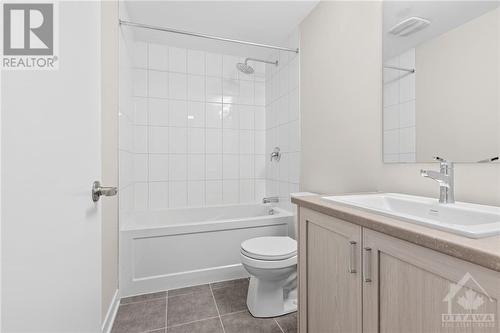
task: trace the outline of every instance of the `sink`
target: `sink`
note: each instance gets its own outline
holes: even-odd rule
[[[375,194],[343,195],[322,197],[323,199],[337,203],[358,208],[390,217],[398,218],[408,222],[423,225],[427,227],[441,230],[471,238],[482,238],[496,235],[500,235],[500,207],[487,206],[460,202],[452,204],[439,204],[437,199],[393,193],[377,193]]]

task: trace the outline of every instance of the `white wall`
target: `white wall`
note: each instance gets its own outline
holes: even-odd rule
[[[300,91],[299,87],[300,81],[299,74],[300,54],[282,51],[273,52],[268,59],[272,61],[278,60],[279,65],[266,65],[266,192],[266,196],[278,196],[280,200],[280,206],[295,211],[290,205],[290,193],[299,191],[300,143],[300,105],[299,101]],[[299,48],[299,33],[296,29],[286,41],[280,44],[293,49]],[[275,147],[279,147],[282,154],[279,162],[270,160],[270,155]]]
[[[438,197],[439,189],[436,183],[418,175],[421,168],[438,168],[437,164],[382,164],[382,77],[381,2],[321,2],[301,24],[301,134],[302,138],[301,179],[301,190],[329,193],[342,193],[362,191],[393,191]],[[456,168],[456,199],[464,201],[500,205],[500,165],[458,164]]]

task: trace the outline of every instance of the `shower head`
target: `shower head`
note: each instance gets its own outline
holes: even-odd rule
[[[246,63],[238,63],[236,64],[236,68],[241,72],[245,74],[253,74],[254,72],[254,71],[253,67],[252,67],[245,62]]]
[[[272,65],[278,66],[278,61],[276,60],[275,62],[258,59],[252,58],[246,58],[244,62],[245,63],[238,63],[236,64],[236,68],[241,72],[245,74],[253,74],[254,72],[254,68],[249,65],[248,66],[248,61],[253,61],[265,63],[270,64],[274,64]]]

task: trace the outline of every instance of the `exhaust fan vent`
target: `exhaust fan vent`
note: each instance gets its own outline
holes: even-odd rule
[[[430,25],[431,21],[418,17],[411,17],[400,22],[394,26],[388,32],[397,36],[408,36],[421,30],[425,28]]]

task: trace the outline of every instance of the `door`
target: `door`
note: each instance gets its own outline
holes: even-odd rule
[[[301,332],[308,332],[337,333],[361,332],[362,314],[361,276],[361,259],[360,255],[361,227],[344,221],[309,210],[300,208],[300,233],[306,240],[306,262],[300,264],[306,266],[304,275],[301,268],[300,285],[307,290],[306,296],[302,291],[300,303],[305,301],[302,297],[307,298],[306,318],[300,317],[301,325]],[[307,323],[306,327],[302,327],[304,319]]]
[[[363,298],[364,332],[397,333],[401,332],[416,333],[443,332],[498,332],[500,285],[500,274],[476,265],[373,231],[363,229],[363,258],[364,262],[363,275]]]
[[[1,84],[2,94],[2,288],[2,332],[99,332],[101,328],[101,204],[92,202],[90,193],[92,182],[101,178],[101,101],[100,6],[98,2],[61,2],[55,18],[59,23],[59,69],[51,71],[3,71]]]

